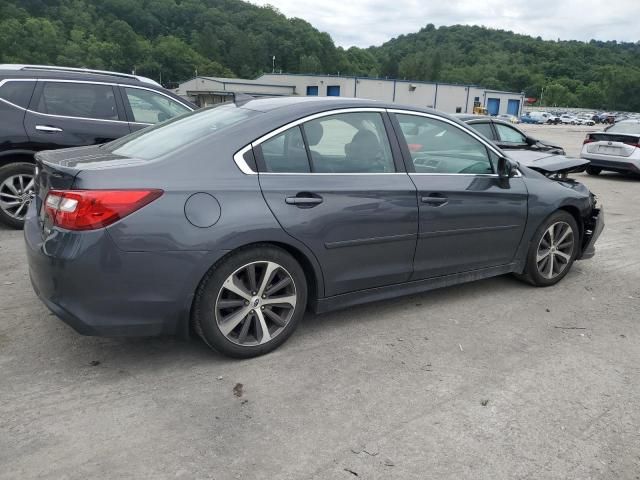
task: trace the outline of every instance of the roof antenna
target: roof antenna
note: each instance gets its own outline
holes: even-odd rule
[[[254,100],[254,96],[248,95],[244,93],[234,93],[233,96],[233,101],[236,106],[240,107],[252,100]]]

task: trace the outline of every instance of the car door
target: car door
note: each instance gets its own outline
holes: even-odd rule
[[[422,279],[508,264],[512,262],[522,237],[527,217],[527,190],[521,177],[512,178],[507,181],[499,178],[495,171],[493,155],[497,159],[496,151],[474,133],[458,123],[436,115],[394,110],[393,121],[399,136],[410,175],[418,190],[419,210],[419,231],[412,279]]]
[[[58,80],[39,80],[24,120],[25,129],[36,150],[52,149],[105,143],[130,133],[129,125],[124,118],[124,114],[120,98],[115,86],[107,83]]]
[[[271,210],[285,231],[312,250],[322,267],[327,296],[408,281],[411,275],[418,228],[417,190],[404,170],[396,138],[388,136],[389,121],[383,109],[353,109],[349,111],[326,112],[275,131],[266,138],[254,143],[262,192]]]
[[[192,111],[192,109],[181,103],[169,96],[157,91],[143,87],[125,85],[121,85],[120,87],[128,120],[132,131],[138,130],[147,126],[168,120],[176,116]]]

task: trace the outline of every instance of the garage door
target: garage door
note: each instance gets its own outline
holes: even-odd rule
[[[496,98],[488,98],[487,101],[487,109],[490,116],[498,115],[500,108],[500,99]]]
[[[511,99],[509,101],[508,99],[508,104],[507,113],[514,116],[519,116],[520,104],[520,100]]]

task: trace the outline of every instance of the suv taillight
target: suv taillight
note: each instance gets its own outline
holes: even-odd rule
[[[588,134],[583,142],[583,146],[585,144],[591,143],[595,141],[591,136],[592,135]]]
[[[105,227],[134,212],[158,198],[163,194],[163,190],[148,189],[146,190],[50,190],[45,201],[45,214],[51,218],[53,225],[70,230],[91,230]]]

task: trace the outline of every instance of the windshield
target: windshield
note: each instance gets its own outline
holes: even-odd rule
[[[225,104],[225,105],[203,109],[180,116],[161,124],[147,128],[109,143],[105,147],[115,154],[149,160],[165,155],[193,142],[212,134],[228,128],[247,119],[260,114],[256,111],[240,108],[233,104]]]
[[[640,134],[640,122],[625,122],[621,123],[618,123],[607,129],[607,133],[613,133],[636,134]]]

